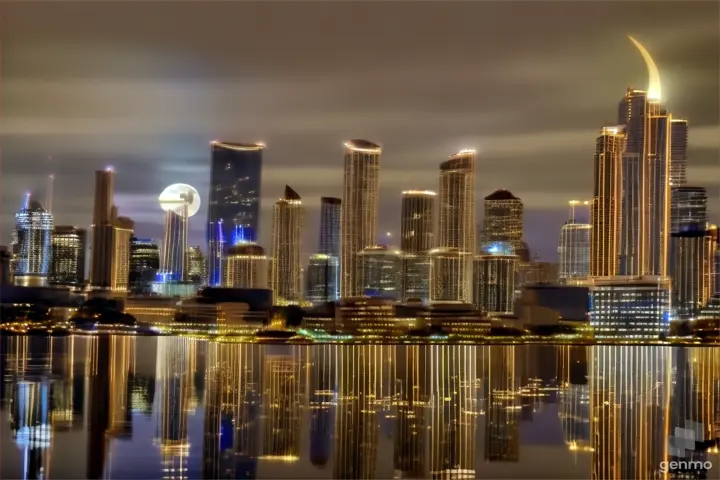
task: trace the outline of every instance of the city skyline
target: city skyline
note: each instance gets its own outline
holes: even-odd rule
[[[688,184],[707,187],[709,219],[716,222],[720,211],[718,199],[718,171],[717,82],[718,51],[717,4],[686,3],[677,5],[658,4],[652,9],[629,3],[621,20],[595,5],[542,5],[550,20],[541,26],[515,17],[515,28],[529,32],[516,37],[511,31],[493,39],[493,26],[511,14],[510,7],[496,4],[412,5],[414,19],[404,18],[402,5],[332,5],[328,10],[356,15],[377,37],[358,43],[340,29],[329,29],[344,57],[321,51],[309,22],[331,21],[312,5],[284,6],[282,12],[260,5],[180,5],[176,19],[167,20],[157,4],[129,6],[68,5],[68,11],[47,5],[38,13],[31,4],[3,7],[9,19],[4,91],[5,123],[0,129],[4,145],[2,243],[9,242],[13,218],[27,189],[42,197],[48,173],[55,173],[53,210],[57,223],[87,228],[91,222],[92,172],[111,164],[117,169],[116,201],[119,211],[135,221],[137,236],[162,238],[163,212],[156,205],[156,192],[168,183],[187,182],[197,187],[203,199],[208,199],[210,140],[268,143],[263,162],[260,244],[268,248],[272,206],[287,181],[302,192],[308,218],[303,254],[316,252],[320,196],[342,196],[342,141],[367,137],[383,146],[378,233],[394,232],[393,243],[399,243],[401,192],[408,189],[437,189],[437,164],[453,151],[468,147],[478,149],[476,198],[482,198],[500,187],[511,191],[525,203],[525,229],[530,250],[553,261],[568,198],[587,198],[592,192],[592,162],[598,127],[615,116],[614,107],[628,86],[645,89],[648,79],[643,60],[624,34],[631,32],[650,52],[660,68],[664,102],[675,115],[689,120]],[[230,10],[262,15],[264,10],[301,44],[316,51],[269,42],[260,27],[223,36],[218,25],[200,42],[197,34]],[[154,32],[140,34],[135,43],[119,37],[142,16],[153,18]],[[205,244],[205,209],[191,225],[190,244]],[[245,35],[257,47],[238,68],[228,65],[226,57],[243,54]],[[440,13],[462,34],[449,39],[442,26],[424,28]],[[70,31],[76,32],[92,50],[65,43]],[[564,21],[562,36],[578,40],[571,45],[551,30]],[[471,20],[477,24],[472,34],[458,27]],[[400,21],[407,31],[402,43],[395,32]],[[292,23],[311,15],[301,31]],[[123,28],[103,28],[104,22],[116,21]],[[181,36],[184,26],[197,35]]]

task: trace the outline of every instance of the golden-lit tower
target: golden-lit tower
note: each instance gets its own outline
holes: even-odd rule
[[[622,126],[602,127],[596,142],[596,148],[594,160],[594,175],[593,198],[591,208],[591,233],[590,276],[612,276],[617,274],[617,259],[619,252],[618,242],[620,230],[621,172],[622,155],[625,147],[625,134]]]
[[[642,55],[647,65],[650,79],[648,91],[629,88],[619,104],[619,123],[625,126],[626,139],[621,165],[621,199],[620,206],[621,224],[619,242],[619,275],[667,275],[670,231],[670,175],[672,124],[672,116],[661,105],[661,90],[658,69],[648,52],[638,41],[629,37]]]
[[[558,276],[560,283],[569,284],[583,284],[587,282],[590,270],[591,232],[592,228],[590,224],[578,222],[575,214],[576,206],[581,204],[587,206],[591,203],[587,201],[582,202],[575,200],[569,201],[570,209],[570,216],[561,228],[558,246],[558,259],[559,263]]]
[[[363,249],[376,244],[379,209],[379,174],[381,147],[369,141],[357,139],[345,142],[344,173],[344,187],[341,208],[341,250],[340,273],[340,298],[362,295],[361,289],[356,277],[357,269],[357,253]]]
[[[110,289],[113,282],[114,222],[114,178],[115,174],[112,168],[95,171],[95,188],[93,209],[91,255],[91,275],[90,282],[93,287],[99,289]]]
[[[273,213],[273,235],[272,246],[273,252],[272,275],[272,289],[277,303],[284,304],[301,302],[303,295],[301,267],[302,237],[305,212],[299,194],[290,187],[285,186],[284,198],[280,199],[275,203]]]
[[[523,241],[524,209],[523,201],[507,190],[499,189],[484,198],[484,217],[479,248],[484,249],[496,242],[509,242],[515,252],[519,252],[524,248]]]
[[[111,290],[116,293],[124,294],[128,291],[130,264],[130,245],[134,232],[134,223],[129,217],[121,217],[115,216],[114,226],[113,245],[112,279]],[[116,207],[113,208],[116,216]]]
[[[260,246],[256,244],[238,244],[228,249],[223,286],[233,288],[269,288],[268,276],[269,270],[269,261],[264,249]]]
[[[476,150],[466,149],[455,154],[440,164],[439,201],[438,215],[437,248],[431,251],[430,293],[430,301],[457,301],[468,303],[472,302],[472,258],[476,250],[475,174]],[[453,278],[448,278],[448,271],[452,272]]]
[[[674,267],[672,281],[673,305],[679,318],[684,319],[695,319],[702,309],[707,306],[714,292],[714,265],[717,248],[717,237],[716,226],[708,230],[687,230],[672,234],[672,253],[671,261]]]
[[[401,249],[402,253],[401,278],[401,297],[403,302],[413,298],[426,302],[429,300],[429,282],[430,268],[429,251],[434,247],[434,208],[436,193],[431,191],[410,190],[402,192],[401,231]]]

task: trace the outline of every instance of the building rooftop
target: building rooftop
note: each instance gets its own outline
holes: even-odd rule
[[[505,189],[499,189],[484,198],[484,200],[520,200],[509,191]]]
[[[380,145],[374,143],[370,141],[362,139],[353,139],[346,142],[345,145],[348,148],[352,150],[377,150],[379,154],[381,148]]]
[[[284,197],[282,197],[286,200],[301,200],[301,198],[299,194],[293,189],[288,185],[286,185],[285,188],[284,193]]]
[[[264,256],[265,252],[264,248],[259,245],[250,243],[248,244],[240,244],[232,246],[228,250],[228,256],[240,255],[251,256]]]

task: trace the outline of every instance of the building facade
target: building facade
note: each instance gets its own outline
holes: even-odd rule
[[[523,249],[523,235],[524,207],[522,201],[507,190],[499,189],[484,198],[484,219],[480,242],[480,250],[486,249],[489,245],[499,242],[509,242],[512,246],[514,252]]]
[[[129,288],[134,293],[149,293],[151,288],[151,283],[156,280],[156,276],[160,268],[160,249],[157,243],[153,239],[132,237],[130,245],[130,259]]]
[[[305,214],[300,195],[287,185],[283,197],[275,203],[273,213],[273,232],[272,236],[273,260],[272,287],[277,303],[282,304],[299,303],[303,298],[302,268],[301,261],[303,230]]]
[[[113,283],[113,256],[115,252],[115,233],[114,182],[115,172],[110,168],[103,170],[95,171],[95,183],[92,230],[90,283],[93,288],[103,290],[109,290]]]
[[[209,283],[212,287],[220,285],[223,280],[223,268],[226,251],[229,247],[242,242],[256,242],[259,234],[259,225],[262,163],[264,144],[235,143],[214,141],[211,145],[211,172],[207,230]]]
[[[310,255],[306,277],[307,285],[307,293],[306,300],[310,302],[314,305],[336,301],[339,297],[339,286],[337,282],[339,275],[339,264],[338,257],[321,253]]]
[[[268,288],[270,284],[268,280],[269,266],[269,261],[264,249],[260,245],[247,243],[235,245],[228,250],[225,272],[224,286],[231,288]]]
[[[341,248],[340,271],[340,297],[355,297],[361,295],[361,288],[358,280],[357,253],[376,244],[379,209],[379,178],[381,147],[373,142],[358,139],[345,142],[343,194],[341,209]]]
[[[673,307],[678,318],[684,320],[695,319],[698,314],[708,303],[713,294],[715,260],[717,245],[717,240],[712,231],[701,230],[687,230],[672,234],[672,242],[673,248],[671,260],[674,267],[672,280],[673,292]]]
[[[498,242],[488,245],[483,253],[474,257],[473,264],[473,304],[478,309],[489,316],[512,313],[515,295],[515,276],[518,262],[518,258],[514,253],[512,246],[509,242]]]
[[[636,340],[664,338],[668,335],[671,312],[671,282],[669,278],[656,276],[614,276],[615,277],[594,277],[590,286],[590,323],[596,338],[600,339],[609,338],[628,340]]]
[[[378,245],[366,248],[359,252],[357,261],[358,269],[358,275],[362,294],[366,296],[389,298],[395,300],[400,300],[401,272],[401,251],[385,246]]]
[[[401,299],[406,302],[411,299],[429,302],[430,276],[430,261],[429,252],[434,246],[434,209],[436,193],[431,191],[409,190],[402,193],[401,220],[401,249],[402,255],[401,276]]]
[[[185,276],[186,280],[197,285],[207,285],[207,258],[199,245],[189,246],[186,252],[186,258],[185,263],[187,268]]]
[[[112,271],[112,277],[111,290],[120,294],[124,294],[128,292],[129,288],[130,261],[131,259],[131,241],[134,235],[134,222],[127,217],[118,217],[115,210],[115,219],[113,239],[114,241]]]
[[[341,209],[342,203],[341,199],[332,197],[321,197],[320,223],[319,240],[319,248],[318,253],[333,256],[339,258],[341,253]]]
[[[21,286],[42,286],[47,285],[50,272],[52,248],[53,216],[37,201],[31,198],[28,193],[22,208],[15,216],[16,256],[14,264],[14,284]]]
[[[50,271],[50,283],[64,285],[82,285],[85,281],[85,270],[87,243],[87,230],[72,226],[57,226],[53,229],[52,240],[52,257]]]
[[[578,223],[575,216],[575,202],[571,202],[571,211],[570,218],[561,228],[560,236],[558,246],[558,275],[560,283],[567,284],[576,284],[585,282],[590,274],[591,252],[591,237],[592,227],[590,224]]]
[[[603,127],[597,140],[594,161],[593,186],[593,199],[591,205],[591,230],[590,276],[612,276],[617,274],[619,247],[621,192],[621,176],[622,156],[625,146],[624,126],[613,127]]]
[[[431,260],[430,301],[457,301],[467,303],[472,303],[472,259],[476,250],[475,173],[476,150],[462,150],[440,164],[440,176],[438,202],[438,217],[437,248],[431,251]],[[447,278],[451,271],[456,278]],[[458,295],[450,299],[449,295]]]

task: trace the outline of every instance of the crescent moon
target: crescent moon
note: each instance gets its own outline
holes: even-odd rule
[[[661,84],[659,71],[657,66],[650,54],[644,46],[632,36],[628,35],[630,40],[639,51],[645,61],[648,72],[649,82],[647,92],[648,98],[652,100],[661,100]]]

